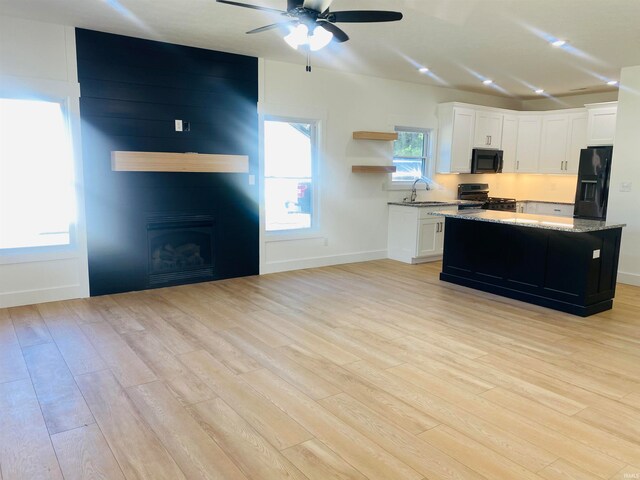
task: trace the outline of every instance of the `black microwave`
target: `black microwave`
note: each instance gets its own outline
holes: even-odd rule
[[[485,149],[472,149],[471,169],[471,173],[477,174],[486,173],[501,173],[503,168],[503,150]]]

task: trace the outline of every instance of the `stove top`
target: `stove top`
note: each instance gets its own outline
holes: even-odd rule
[[[460,184],[458,187],[458,198],[461,200],[471,200],[484,202],[481,208],[491,210],[516,211],[516,200],[511,198],[489,197],[489,188],[488,184]]]
[[[516,211],[516,200],[512,198],[488,197],[485,203],[482,208],[491,210]]]

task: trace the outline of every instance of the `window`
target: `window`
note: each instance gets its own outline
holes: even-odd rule
[[[311,122],[291,122],[284,120],[265,120],[264,125],[264,178],[265,214],[265,228],[267,232],[299,230],[313,228],[315,222],[314,205],[315,182],[316,124]]]
[[[429,148],[430,131],[422,129],[403,127],[395,127],[399,137],[394,143],[394,149],[393,164],[398,168],[392,175],[392,182],[404,182],[413,181],[427,174],[427,164]]]
[[[75,209],[73,158],[64,111],[60,103],[44,101],[0,98],[0,249],[8,249],[65,245],[70,244],[70,225],[74,223]]]

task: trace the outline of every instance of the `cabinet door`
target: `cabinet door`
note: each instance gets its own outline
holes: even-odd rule
[[[589,146],[613,145],[614,143],[616,122],[617,106],[607,106],[609,107],[593,108],[589,109],[588,114],[588,137],[587,142]]]
[[[511,173],[515,172],[516,162],[517,133],[518,131],[518,117],[514,115],[505,115],[503,119],[502,139],[503,161],[503,173]]]
[[[569,127],[569,120],[568,115],[548,115],[543,118],[542,125],[541,147],[538,172],[543,173],[564,173],[565,162],[567,153],[567,147]]]
[[[541,116],[527,116],[519,118],[516,153],[516,172],[521,173],[537,173],[540,153],[540,144],[542,125],[542,120]]]
[[[453,124],[451,155],[451,173],[469,173],[471,165],[471,155],[473,144],[473,137],[475,118],[475,111],[470,109],[454,107]]]
[[[435,218],[423,219],[419,221],[418,234],[418,243],[416,257],[430,256],[438,254],[438,246],[437,237],[439,234],[440,227],[439,226],[442,220]]]
[[[475,115],[475,125],[474,146],[480,148],[493,148],[497,149],[501,148],[502,140],[503,115],[498,113],[486,111],[477,111]]]
[[[587,147],[587,112],[583,113],[573,114],[569,115],[569,129],[568,146],[564,173],[574,175],[578,174],[578,170],[580,155],[580,150]]]

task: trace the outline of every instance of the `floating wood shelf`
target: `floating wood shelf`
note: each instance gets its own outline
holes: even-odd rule
[[[353,139],[360,140],[366,140],[389,141],[394,141],[398,139],[398,132],[380,132],[358,131],[354,131],[353,134]]]
[[[352,165],[352,173],[392,173],[396,172],[397,166],[386,166],[364,165]]]
[[[111,151],[112,171],[147,172],[195,172],[218,173],[247,173],[249,169],[249,161],[248,156],[238,155],[228,155],[185,153],[151,152]]]

